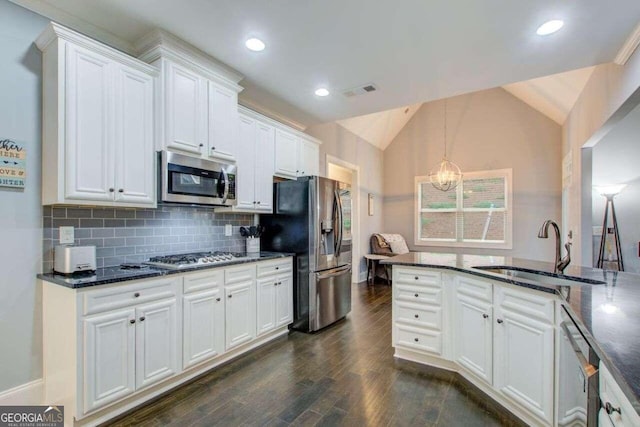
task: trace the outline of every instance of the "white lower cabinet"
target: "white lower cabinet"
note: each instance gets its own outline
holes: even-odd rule
[[[600,427],[635,427],[640,426],[640,416],[636,410],[617,383],[612,375],[603,362],[601,361],[599,365],[599,387],[600,399],[603,406],[599,412],[598,421]]]
[[[66,424],[73,425],[72,418],[90,426],[100,424],[234,357],[287,332],[286,326],[293,320],[292,257],[219,268],[110,285],[73,289],[43,281],[44,368],[45,372],[44,399],[65,406]],[[261,322],[260,336],[257,340],[256,324]]]
[[[492,283],[469,278],[462,276],[456,277],[454,302],[453,331],[455,361],[462,367],[489,385],[493,384],[493,326]]]
[[[393,338],[394,346],[410,350],[417,350],[440,357],[443,353],[442,332],[443,328],[442,313],[442,280],[441,273],[426,270],[422,268],[399,268],[393,267],[393,293],[394,297],[393,312]]]
[[[148,386],[178,373],[178,348],[177,331],[178,327],[177,308],[177,299],[172,299],[146,304],[136,308],[136,352],[136,391]]]
[[[446,290],[444,286],[446,275],[423,268],[393,266],[393,342],[397,356],[435,364],[459,371],[529,423],[552,426],[554,421],[555,295],[521,288],[495,281],[477,279],[463,274],[451,274],[453,286]],[[453,355],[449,363],[446,350],[451,345]]]
[[[84,398],[83,412],[86,413],[127,396],[135,391],[135,309],[129,308],[99,314],[83,319],[85,339],[84,356],[85,363]]]
[[[90,412],[178,373],[178,336],[177,295],[179,291],[179,278],[142,281],[133,285],[131,289],[109,288],[86,292],[84,312],[103,309],[107,311],[85,316],[82,320],[84,332],[84,397],[83,413]],[[154,297],[158,300],[146,302]]]
[[[252,340],[256,337],[256,323],[255,319],[256,313],[256,268],[254,264],[249,267],[244,266],[225,270],[225,330],[226,342],[225,349],[229,350]]]
[[[554,299],[518,290],[495,285],[494,294],[495,312],[494,335],[494,388],[507,398],[536,416],[548,425],[553,424],[554,392]]]
[[[185,369],[217,356],[223,353],[225,344],[224,336],[225,306],[223,291],[224,277],[224,270],[211,271],[213,272],[196,273],[185,276],[184,281],[183,312],[183,365]]]
[[[260,336],[271,331],[276,328],[290,324],[293,320],[293,286],[291,272],[292,268],[291,259],[283,261],[269,261],[262,263],[258,267],[256,316],[257,322],[257,336]]]

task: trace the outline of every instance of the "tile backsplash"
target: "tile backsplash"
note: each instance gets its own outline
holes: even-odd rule
[[[91,207],[43,207],[43,272],[50,272],[53,268],[53,256],[54,247],[59,244],[59,226],[75,226],[75,245],[96,245],[97,267],[106,267],[119,265],[125,262],[140,262],[148,260],[151,256],[200,251],[222,251],[245,252],[245,239],[239,235],[239,227],[253,225],[253,214],[216,213],[210,208],[163,206],[156,209],[97,208]],[[224,228],[226,224],[231,224],[233,228],[232,236],[224,236]]]

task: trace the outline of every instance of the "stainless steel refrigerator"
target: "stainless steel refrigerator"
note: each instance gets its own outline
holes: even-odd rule
[[[260,223],[266,227],[261,239],[261,249],[269,251],[295,252],[294,271],[294,317],[293,328],[309,332],[321,329],[346,316],[351,310],[352,241],[351,236],[351,190],[347,184],[321,177],[302,177],[295,181],[282,181],[274,184],[274,214],[261,215]]]

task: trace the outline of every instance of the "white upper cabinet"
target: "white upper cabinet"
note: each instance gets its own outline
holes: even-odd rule
[[[148,154],[154,152],[153,129],[153,106],[154,78],[144,73],[124,67],[119,67],[116,74],[116,94],[115,101],[117,105],[116,111],[121,112],[116,118],[116,134],[114,150],[116,202],[146,205],[154,204],[155,184],[155,165],[154,156]]]
[[[291,133],[278,129],[275,135],[275,173],[278,175],[289,178],[296,178],[298,175],[298,158],[297,154],[298,140],[296,136]]]
[[[163,61],[163,73],[165,96],[161,101],[164,108],[165,148],[172,148],[198,155],[202,155],[207,138],[207,83],[205,79],[193,72],[170,61]]]
[[[154,30],[138,42],[135,49],[140,53],[139,58],[158,67],[161,71],[162,82],[159,93],[159,137],[156,149],[161,150],[167,149],[185,152],[199,157],[233,161],[237,160],[238,140],[238,93],[243,89],[237,83],[244,77],[204,53],[172,35],[160,30]]]
[[[208,81],[209,109],[209,121],[208,156],[228,160],[233,160],[237,158],[237,127],[238,119],[237,92],[216,84],[214,82]]]
[[[52,22],[35,42],[43,52],[43,204],[87,204],[107,206],[144,207],[155,206],[154,133],[154,85],[157,71],[149,65]]]
[[[319,147],[316,143],[300,138],[298,148],[298,176],[316,176],[319,172]]]
[[[282,177],[295,179],[300,176],[318,175],[319,171],[319,148],[318,143],[311,140],[310,137],[301,137],[293,133],[282,130],[277,130],[275,142],[275,174]]]
[[[275,128],[267,123],[265,118],[250,110],[241,107],[238,119],[238,135],[236,148],[238,173],[237,184],[237,206],[221,209],[226,211],[243,212],[272,213],[273,209],[273,192]]]

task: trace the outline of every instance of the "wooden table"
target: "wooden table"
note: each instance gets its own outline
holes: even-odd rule
[[[367,283],[371,282],[373,284],[375,280],[376,271],[380,261],[390,257],[385,255],[371,254],[365,254],[364,257],[366,261],[367,265]],[[387,284],[391,284],[387,267],[385,264],[384,268]]]

